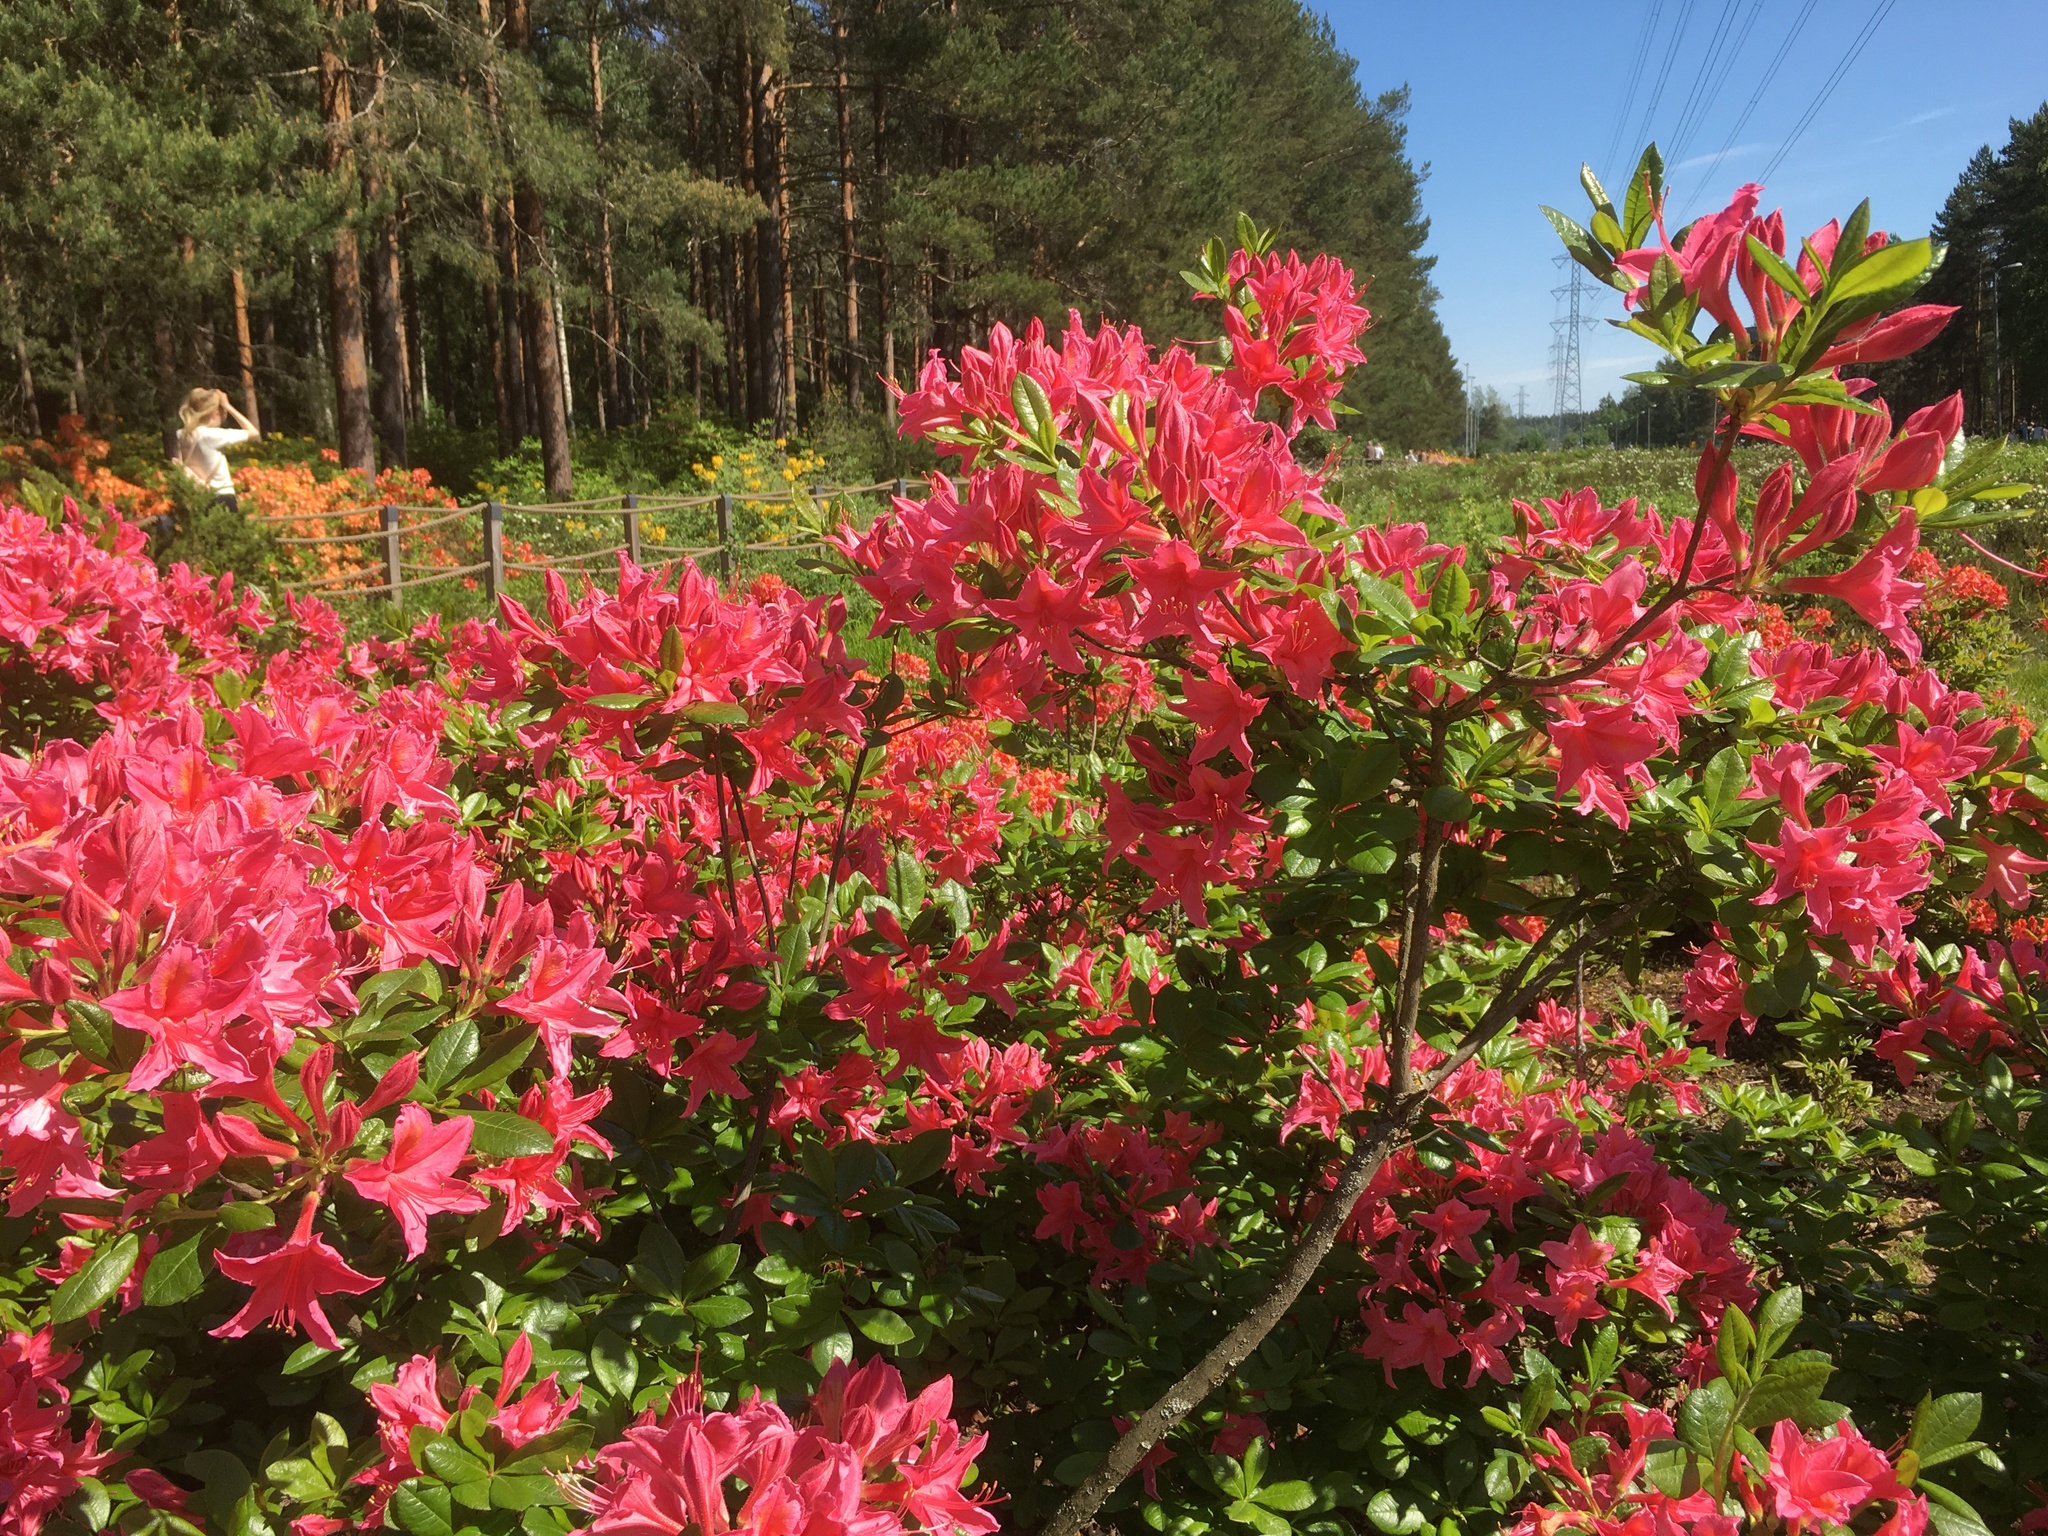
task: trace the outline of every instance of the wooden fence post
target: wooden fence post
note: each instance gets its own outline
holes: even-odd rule
[[[906,478],[898,477],[894,482],[894,497],[899,498],[906,498],[908,493]]]
[[[623,515],[625,540],[629,560],[637,567],[641,564],[641,542],[637,495],[628,492],[623,499]]]
[[[494,603],[504,590],[505,578],[502,526],[502,508],[496,501],[489,501],[484,504],[483,530],[486,570],[486,597]]]
[[[383,504],[381,512],[387,587],[391,602],[398,603],[402,573],[400,528],[397,508],[391,504]]]
[[[717,527],[720,550],[720,565],[723,581],[729,585],[733,579],[735,566],[732,524],[733,498],[730,493],[724,493],[719,496],[716,506]]]

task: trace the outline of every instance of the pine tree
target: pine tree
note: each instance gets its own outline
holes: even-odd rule
[[[888,405],[876,377],[904,378],[924,350],[982,343],[996,322],[1138,321],[1159,339],[1204,337],[1178,274],[1192,250],[1248,212],[1294,246],[1333,251],[1372,279],[1372,363],[1348,392],[1354,429],[1399,446],[1449,443],[1460,429],[1462,390],[1433,307],[1419,171],[1406,158],[1401,93],[1367,99],[1326,26],[1294,0],[1076,0],[1051,8],[991,0],[407,0],[188,0],[162,10],[133,0],[10,0],[0,19],[0,329],[23,427],[78,405],[103,419],[164,422],[191,383],[229,384],[259,398],[267,424],[336,436],[347,464],[404,463],[423,412],[460,429],[495,432],[505,450],[537,437],[551,493],[569,492],[572,431],[634,424],[682,401],[788,431],[831,411]]]

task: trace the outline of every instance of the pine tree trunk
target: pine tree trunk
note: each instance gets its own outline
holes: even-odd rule
[[[178,342],[171,334],[171,322],[160,314],[150,329],[150,349],[156,364],[157,425],[163,432],[165,459],[175,459],[178,455]]]
[[[843,13],[835,13],[833,23],[835,62],[835,98],[839,162],[842,274],[844,289],[844,346],[849,407],[858,412],[862,394],[862,375],[856,217],[855,160],[852,136],[847,48],[848,27]]]
[[[553,289],[546,270],[543,202],[537,190],[515,175],[514,215],[525,272],[526,337],[547,491],[551,499],[566,500],[573,495],[567,396]],[[507,45],[523,53],[531,50],[531,15],[528,0],[510,0],[506,31]]]
[[[775,421],[778,438],[794,433],[797,416],[797,365],[788,158],[787,92],[782,80],[770,73],[765,75],[764,98],[772,103],[769,118],[772,128],[774,215],[778,288],[780,376],[776,399]]]
[[[381,43],[373,44],[372,93],[362,179],[364,203],[374,220],[369,257],[370,281],[368,294],[374,367],[372,403],[383,461],[401,467],[407,464],[407,380],[409,375],[400,276],[399,236],[394,208],[384,206],[387,195],[383,161],[384,149],[380,125],[387,67]],[[378,0],[366,0],[367,10],[374,15]]]
[[[505,361],[512,451],[531,434],[530,391],[525,362],[526,353],[521,320],[521,260],[510,204],[501,202],[497,210],[500,273],[499,294],[500,301],[499,328]]]
[[[23,318],[18,294],[4,265],[0,263],[0,298],[5,298],[7,310],[13,321],[11,340],[17,363],[19,383],[23,402],[22,414],[24,431],[29,439],[42,437],[41,418]]]
[[[887,424],[893,430],[896,423],[895,385],[896,381],[895,337],[891,319],[892,271],[885,242],[877,255],[876,312],[881,341],[882,376],[885,381],[884,407]],[[874,176],[877,197],[887,196],[887,133],[886,88],[879,76],[873,83],[873,138]]]
[[[567,400],[553,290],[546,277],[543,262],[544,221],[542,200],[536,191],[522,186],[514,197],[521,244],[529,273],[525,301],[527,353],[538,419],[536,426],[541,442],[544,475],[550,499],[565,500],[574,495]]]
[[[743,240],[737,236],[725,236],[722,241],[724,290],[723,301],[726,365],[726,408],[729,416],[738,422],[745,419],[745,397],[743,393],[743,360],[741,354],[744,324],[741,312],[742,292],[741,271],[743,259]]]
[[[408,424],[420,420],[428,408],[429,394],[426,334],[420,304],[418,269],[415,264],[401,273],[403,335],[408,366],[406,410]]]
[[[243,411],[250,421],[260,427],[261,419],[256,385],[254,348],[248,309],[247,290],[244,274],[240,267],[231,268],[231,291],[240,380],[243,398]]]
[[[495,278],[487,276],[482,283],[484,326],[489,338],[491,381],[498,438],[502,450],[509,452],[517,443],[508,388],[508,368],[501,315],[499,285]],[[488,253],[494,270],[497,262],[497,243],[487,194],[479,193],[478,204],[481,248]]]
[[[483,328],[492,340],[492,406],[498,415],[498,449],[504,453],[515,452],[524,433],[524,401],[518,376],[518,352],[506,314],[504,286],[510,242],[499,242],[497,202],[487,188],[477,188],[477,236],[489,258],[485,271],[499,274],[483,278]],[[483,110],[490,142],[498,144],[498,79],[486,55],[483,64]],[[477,0],[477,28],[487,49],[492,46],[492,0]],[[470,102],[465,98],[463,108],[466,122]]]
[[[764,282],[762,269],[769,237],[764,228],[773,216],[765,211],[740,237],[745,289],[742,299],[744,310],[746,393],[744,420],[752,424],[772,415],[767,339],[769,331],[764,299],[771,286]],[[750,50],[742,43],[736,86],[740,99],[740,156],[742,189],[758,198],[761,190],[760,151],[759,75]]]
[[[619,327],[611,220],[602,163],[605,144],[605,101],[601,46],[597,28],[597,9],[594,4],[587,9],[590,29],[589,64],[593,104],[592,117],[593,138],[600,164],[597,190],[599,218],[599,263],[602,304],[598,406],[599,425],[604,428],[607,418],[619,420],[621,400],[618,363]]]
[[[391,212],[377,214],[370,256],[369,312],[375,363],[373,403],[377,434],[385,463],[404,467],[407,463],[406,393],[409,364],[406,354],[397,220]],[[363,187],[365,203],[374,208],[386,196],[381,176],[373,168],[364,172]]]
[[[195,315],[187,338],[190,368],[195,384],[212,385],[215,381],[215,369],[210,340],[202,318]],[[193,270],[196,265],[196,240],[188,234],[180,238],[180,258],[185,271],[184,288],[185,305],[191,306],[193,298]]]
[[[369,368],[365,334],[358,240],[353,224],[345,221],[337,226],[327,255],[331,344],[340,462],[374,481],[376,461],[369,395]],[[322,0],[327,23],[318,63],[324,136],[323,167],[335,181],[349,187],[355,180],[354,159],[349,137],[354,107],[348,65],[338,52],[338,31],[350,0]]]

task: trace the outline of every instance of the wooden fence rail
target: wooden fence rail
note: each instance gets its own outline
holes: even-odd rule
[[[452,508],[389,503],[338,510],[251,518],[252,523],[275,526],[375,516],[378,526],[364,532],[277,537],[286,547],[379,546],[380,564],[282,584],[286,589],[332,596],[382,595],[395,599],[401,591],[482,574],[488,599],[506,591],[507,574],[583,569],[586,562],[623,554],[637,565],[650,556],[670,558],[717,556],[722,580],[732,580],[741,553],[792,552],[824,549],[822,542],[738,541],[734,535],[734,511],[739,504],[791,504],[797,499],[788,492],[746,492],[696,496],[624,496],[579,502],[527,504],[488,501]],[[555,518],[620,517],[621,541],[602,549],[527,561],[507,560],[503,524],[507,513]],[[408,576],[402,548],[407,537],[473,518],[478,524],[481,559],[450,568],[411,566],[427,573]],[[646,542],[642,535],[642,516],[705,507],[714,509],[717,542],[707,545],[672,545]],[[848,495],[909,495],[909,481],[901,478],[867,485],[806,487],[812,501]],[[405,522],[407,514],[429,514],[423,521]],[[354,584],[373,575],[383,579],[362,585]]]

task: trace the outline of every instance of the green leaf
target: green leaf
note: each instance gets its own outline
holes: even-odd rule
[[[1734,1405],[1732,1389],[1724,1379],[1717,1379],[1689,1393],[1681,1403],[1677,1417],[1676,1432],[1681,1443],[1702,1457],[1713,1458],[1733,1417]]]
[[[1521,1457],[1505,1450],[1498,1450],[1486,1467],[1483,1476],[1483,1486],[1489,1499],[1498,1504],[1505,1504],[1519,1492],[1527,1476],[1527,1468]]]
[[[289,1498],[299,1502],[318,1502],[332,1495],[335,1487],[332,1478],[311,1460],[301,1457],[289,1457],[270,1462],[264,1469],[265,1480]]]
[[[1973,1457],[1987,1448],[1987,1442],[1976,1440],[1965,1440],[1920,1460],[1919,1465],[1921,1470],[1968,1457]]]
[[[1035,441],[1042,441],[1049,437],[1055,426],[1054,413],[1049,397],[1037,380],[1021,370],[1012,381],[1012,402],[1019,426],[1026,437]]]
[[[1417,610],[1400,588],[1377,577],[1360,573],[1355,578],[1355,584],[1362,600],[1374,611],[1405,629],[1413,623]]]
[[[529,1024],[508,1031],[493,1038],[472,1069],[447,1089],[451,1096],[473,1093],[502,1081],[525,1063],[537,1038],[537,1028]]]
[[[1630,247],[1639,247],[1645,243],[1654,224],[1656,203],[1662,190],[1663,168],[1661,155],[1653,142],[1645,150],[1631,176],[1623,204],[1622,221],[1624,239]]]
[[[553,1134],[537,1123],[518,1114],[505,1111],[475,1111],[469,1115],[474,1127],[471,1142],[472,1151],[481,1157],[499,1160],[547,1155],[554,1150],[555,1140]]]
[[[1922,1479],[1916,1487],[1929,1498],[1931,1523],[1939,1536],[1992,1536],[1990,1530],[1973,1506],[1949,1489]]]
[[[1859,260],[1870,230],[1871,214],[1869,199],[1865,197],[1852,212],[1842,230],[1831,258],[1826,262],[1821,262],[1817,254],[1812,257],[1816,264],[1838,274],[1844,273]]]
[[[1545,205],[1539,205],[1542,213],[1574,259],[1603,280],[1613,266],[1597,249],[1589,232],[1575,221],[1560,211]]]
[[[276,1223],[276,1212],[268,1205],[259,1201],[236,1201],[226,1203],[219,1207],[217,1214],[222,1225],[232,1232],[246,1232],[273,1228]]]
[[[206,1234],[202,1232],[170,1248],[159,1251],[153,1258],[143,1280],[142,1295],[145,1306],[168,1306],[187,1300],[203,1288],[206,1278],[204,1246]]]
[[[1795,269],[1754,235],[1746,236],[1746,245],[1749,253],[1761,270],[1790,295],[1804,304],[1810,296],[1798,277]]]
[[[1261,1536],[1285,1536],[1292,1529],[1285,1519],[1248,1500],[1238,1499],[1227,1505],[1224,1511],[1225,1517],[1239,1524],[1251,1525]]]
[[[1896,1148],[1895,1154],[1901,1166],[1917,1177],[1930,1178],[1935,1177],[1939,1169],[1933,1158],[1918,1149],[1908,1146]]]
[[[487,1481],[493,1474],[489,1464],[446,1435],[433,1435],[427,1439],[421,1453],[425,1469],[446,1483],[457,1485]]]
[[[613,1329],[606,1327],[598,1331],[589,1350],[592,1372],[600,1385],[611,1396],[629,1401],[637,1381],[637,1355],[624,1338]]]
[[[430,1091],[437,1092],[474,1061],[479,1053],[479,1028],[474,1018],[461,1018],[446,1026],[436,1034],[420,1062],[419,1079]]]
[[[1924,238],[1893,242],[1861,259],[1844,275],[1829,284],[1826,296],[1831,306],[1850,299],[1892,295],[1917,284],[1933,265],[1934,251],[1931,239]]]
[[[1697,1487],[1697,1460],[1693,1453],[1676,1441],[1655,1440],[1644,1461],[1644,1474],[1646,1481],[1670,1498],[1684,1498]]]
[[[907,920],[923,907],[928,888],[928,880],[924,864],[916,855],[908,850],[899,850],[892,859],[888,871],[888,893]]]
[[[52,1300],[51,1321],[60,1324],[75,1321],[103,1305],[115,1295],[133,1270],[140,1251],[140,1234],[129,1232],[98,1248],[82,1267],[61,1285]]]
[[[581,701],[584,706],[605,709],[631,709],[650,706],[658,702],[656,698],[647,694],[618,692],[591,696]]]
[[[451,1493],[447,1488],[423,1478],[412,1478],[401,1484],[392,1497],[390,1509],[402,1528],[416,1536],[457,1536]]]
[[[1727,747],[1715,755],[1701,772],[1697,785],[1698,796],[1706,813],[1709,825],[1717,824],[1740,805],[1741,791],[1749,784],[1749,767],[1743,753],[1735,747]]]
[[[1827,1356],[1817,1352],[1803,1351],[1774,1361],[1743,1402],[1741,1418],[1744,1429],[1768,1426],[1788,1417],[1808,1429],[1820,1418],[1820,1395],[1834,1368]]]
[[[1535,1374],[1524,1388],[1519,1405],[1520,1428],[1524,1435],[1535,1436],[1548,1416],[1556,1399],[1558,1388],[1557,1378],[1550,1370],[1544,1370]]]
[[[562,1507],[567,1503],[554,1479],[546,1474],[500,1474],[492,1478],[490,1485],[490,1503],[493,1508],[514,1511],[521,1511],[542,1506]]]
[[[288,1376],[304,1374],[315,1369],[322,1364],[336,1358],[336,1353],[316,1343],[308,1342],[297,1347],[281,1368],[281,1374]]]
[[[1933,1464],[1932,1458],[1971,1438],[1981,1418],[1982,1396],[1975,1393],[1954,1393],[1936,1399],[1930,1394],[1922,1399],[1914,1413],[1908,1447],[1919,1455],[1923,1465]]]
[[[680,712],[685,719],[693,723],[724,727],[735,727],[745,725],[750,717],[745,707],[738,703],[720,700],[702,700],[685,705]]]
[[[952,1132],[946,1129],[938,1129],[920,1133],[907,1143],[892,1144],[890,1152],[896,1175],[894,1182],[903,1188],[913,1186],[942,1169],[951,1150]]]
[[[1431,589],[1429,608],[1433,614],[1448,621],[1455,621],[1466,614],[1471,594],[1471,582],[1462,566],[1453,564],[1444,568]]]
[[[1803,1314],[1803,1298],[1798,1286],[1786,1286],[1772,1293],[1758,1309],[1757,1322],[1758,1346],[1756,1356],[1760,1362],[1767,1361],[1776,1355],[1797,1328]]]
[[[72,1047],[100,1066],[111,1064],[114,1058],[114,1023],[111,1015],[101,1005],[85,1000],[75,999],[64,1004],[68,1037]]]
[[[1315,1501],[1315,1493],[1310,1484],[1304,1481],[1284,1481],[1263,1486],[1256,1495],[1257,1502],[1269,1509],[1287,1512],[1298,1512],[1308,1509]]]
[[[627,1268],[628,1277],[642,1290],[670,1300],[682,1300],[686,1266],[681,1247],[672,1233],[658,1222],[650,1222],[642,1231],[635,1259]]]
[[[725,1284],[735,1271],[742,1250],[738,1244],[722,1244],[691,1260],[681,1281],[681,1293],[686,1299],[705,1295]]]
[[[717,1329],[728,1328],[754,1314],[753,1304],[746,1297],[735,1295],[714,1295],[689,1303],[688,1310],[691,1315],[708,1326]]]
[[[911,1342],[916,1336],[916,1331],[910,1323],[898,1314],[886,1308],[850,1311],[851,1319],[862,1334],[877,1343],[889,1346],[898,1346]]]
[[[1749,1382],[1751,1358],[1756,1336],[1747,1316],[1738,1308],[1730,1307],[1724,1313],[1717,1341],[1717,1359],[1723,1374],[1738,1386]]]
[[[1390,1536],[1407,1536],[1422,1529],[1425,1519],[1423,1512],[1415,1506],[1405,1505],[1392,1491],[1384,1489],[1374,1495],[1367,1505],[1367,1516],[1378,1529]]]

